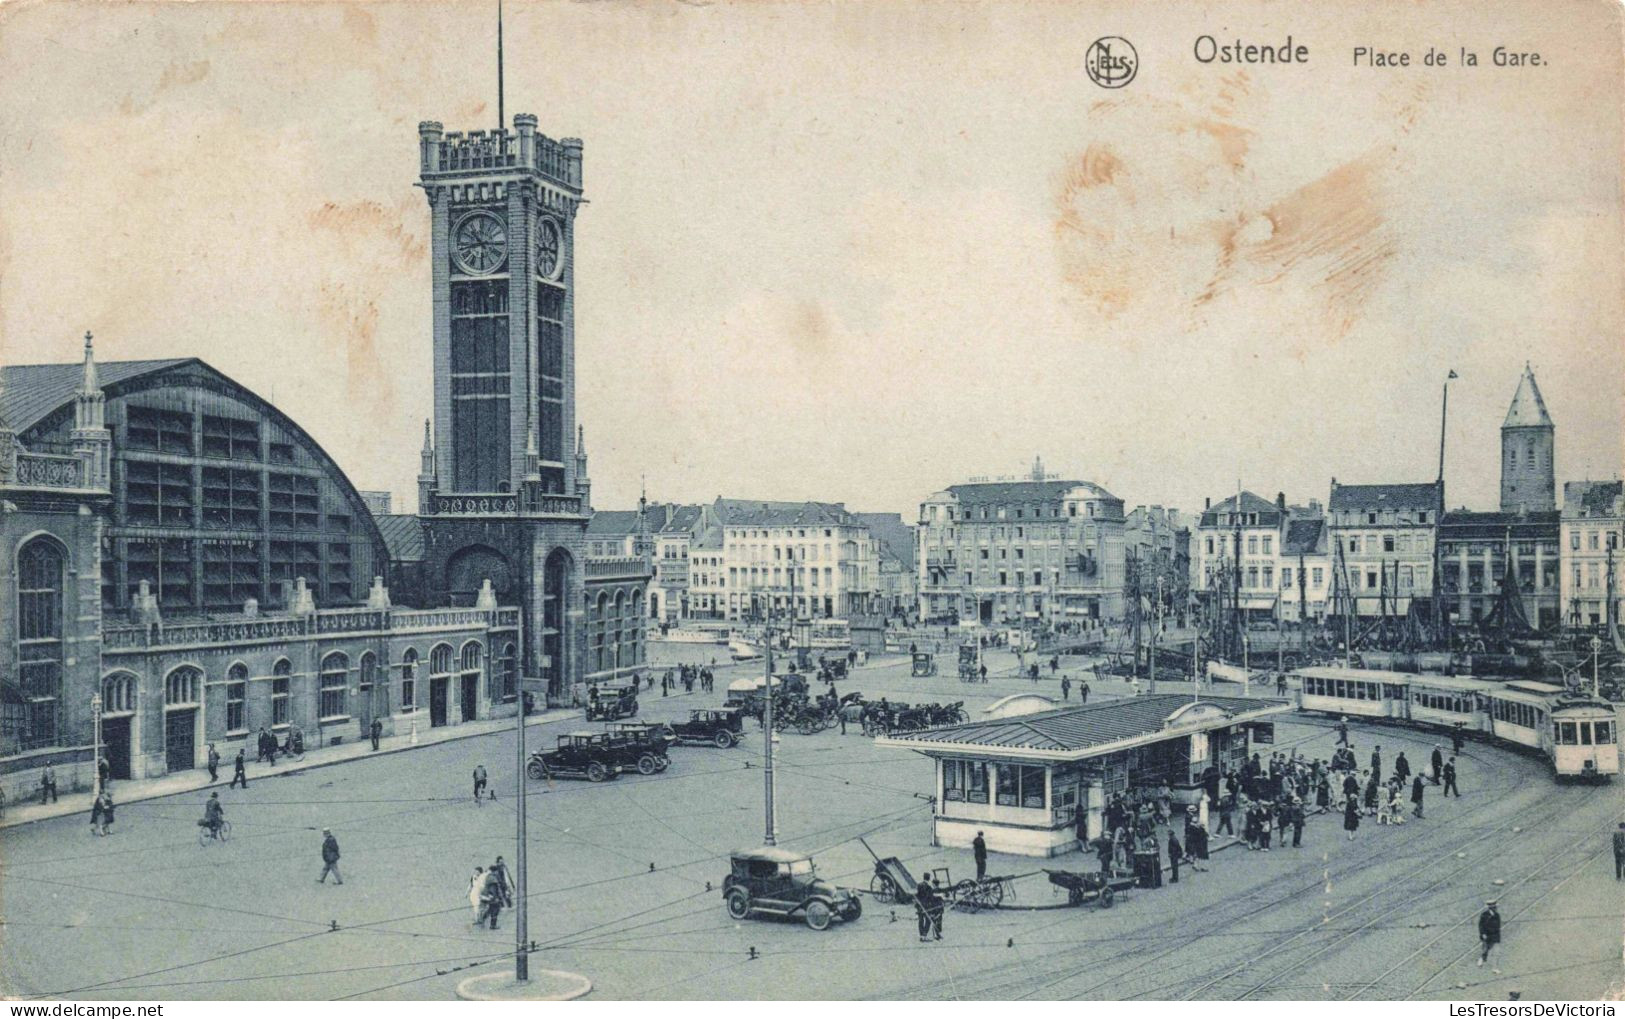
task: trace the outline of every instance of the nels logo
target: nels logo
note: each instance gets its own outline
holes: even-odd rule
[[[1090,78],[1101,87],[1111,89],[1124,87],[1135,78],[1138,67],[1138,58],[1134,47],[1124,38],[1113,36],[1099,38],[1090,45],[1085,57],[1085,67]]]

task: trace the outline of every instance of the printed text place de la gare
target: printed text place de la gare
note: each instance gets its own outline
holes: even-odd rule
[[[1244,64],[1307,64],[1309,53],[1307,45],[1296,44],[1291,35],[1286,36],[1284,41],[1277,44],[1265,44],[1251,43],[1238,39],[1222,41],[1206,34],[1197,37],[1194,44],[1194,56],[1199,63]]]

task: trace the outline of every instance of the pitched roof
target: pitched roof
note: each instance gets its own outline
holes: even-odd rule
[[[639,513],[635,510],[611,511],[597,510],[588,523],[587,533],[591,535],[629,535],[637,532]]]
[[[1258,513],[1260,525],[1267,525],[1279,522],[1280,507],[1274,502],[1263,498],[1249,491],[1242,491],[1240,495],[1240,513]],[[1222,515],[1236,512],[1237,496],[1231,496],[1213,505],[1203,512],[1199,526],[1204,527],[1221,526]]]
[[[885,552],[907,566],[911,572],[915,567],[916,542],[914,529],[905,522],[899,513],[856,513],[857,518],[869,528],[871,535],[879,540]]]
[[[960,723],[899,737],[895,741],[911,744],[930,744],[945,749],[978,747],[1059,752],[1083,751],[1117,742],[1164,732],[1170,717],[1193,702],[1183,695],[1155,695],[1103,701],[1012,717]],[[1263,710],[1271,713],[1291,708],[1284,702],[1245,698],[1205,697],[1198,702],[1238,716]]]
[[[1527,364],[1511,403],[1502,428],[1525,427],[1554,427],[1530,366]]]
[[[1625,484],[1618,480],[1610,481],[1591,481],[1569,482],[1564,484],[1564,504],[1562,512],[1564,516],[1607,516],[1616,514],[1615,504],[1625,493]]]
[[[1058,500],[1074,489],[1083,488],[1100,498],[1116,500],[1115,496],[1100,486],[1091,482],[1072,480],[1035,481],[972,483],[949,486],[948,490],[961,504],[970,505],[1022,502],[1045,502]]]
[[[776,526],[819,525],[827,524],[844,526],[856,523],[856,518],[840,504],[816,502],[755,501],[751,500],[718,498],[715,504],[716,513],[724,525]]]
[[[1289,556],[1318,554],[1326,550],[1321,538],[1325,532],[1324,518],[1316,517],[1305,519],[1290,519],[1282,543],[1282,554]]]
[[[1505,540],[1510,532],[1513,539],[1548,538],[1555,541],[1559,531],[1561,514],[1557,510],[1525,513],[1456,510],[1444,513],[1439,526],[1440,541],[1455,541],[1472,539],[1496,541]]]
[[[1329,510],[1360,510],[1394,508],[1434,509],[1438,505],[1439,493],[1437,483],[1348,485],[1333,484],[1329,502]]]
[[[670,505],[665,508],[665,519],[659,530],[666,533],[679,532],[692,532],[697,525],[702,515],[702,507],[695,505]]]
[[[0,395],[0,418],[19,434],[25,432],[58,408],[72,401],[84,378],[83,363],[78,361],[58,364],[23,365],[0,367],[3,378],[3,391]],[[116,361],[96,361],[97,381],[105,392],[130,379],[184,364],[194,359],[175,359]]]
[[[383,536],[391,561],[422,561],[425,557],[425,547],[422,520],[414,514],[375,514],[374,518]]]

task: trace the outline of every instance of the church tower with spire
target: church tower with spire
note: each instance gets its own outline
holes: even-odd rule
[[[1502,454],[1500,508],[1502,512],[1548,512],[1556,509],[1555,463],[1555,426],[1548,412],[1531,368],[1527,363],[1501,429]]]

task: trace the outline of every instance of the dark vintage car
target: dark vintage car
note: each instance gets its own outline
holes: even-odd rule
[[[812,859],[808,855],[777,847],[769,846],[732,853],[730,872],[724,879],[722,890],[728,915],[737,921],[753,916],[801,919],[813,930],[826,930],[835,920],[854,921],[861,915],[861,900],[848,889],[839,888],[817,877]]]
[[[624,718],[635,717],[638,713],[638,706],[636,688],[632,686],[595,685],[589,688],[586,716],[587,721],[613,721]]]
[[[743,712],[737,709],[726,710],[692,709],[688,721],[675,723],[670,726],[677,742],[687,744],[708,744],[724,749],[734,746],[741,740],[743,733]]]
[[[614,724],[608,731],[610,746],[616,751],[627,770],[635,770],[644,775],[652,775],[669,767],[669,748],[675,740],[667,726],[660,723],[638,722],[620,722]]]
[[[525,773],[532,779],[571,778],[583,778],[593,782],[600,782],[617,777],[621,771],[627,770],[624,751],[611,744],[611,736],[607,733],[575,732],[558,736],[555,750],[530,754]]]

